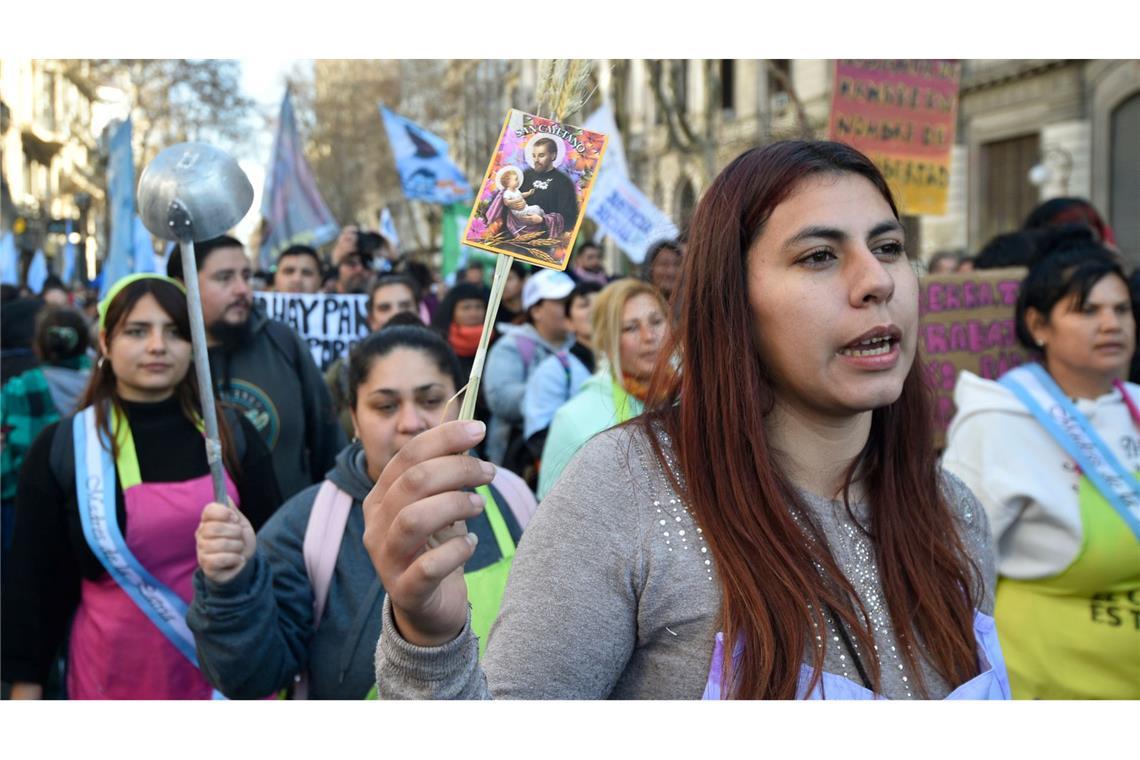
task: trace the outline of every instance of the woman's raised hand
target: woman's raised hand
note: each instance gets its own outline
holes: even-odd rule
[[[198,564],[208,579],[219,584],[226,584],[235,577],[253,555],[256,547],[256,537],[252,526],[243,514],[236,509],[212,501],[203,510],[198,528],[195,532]]]
[[[464,454],[483,439],[486,425],[477,421],[452,421],[423,432],[406,444],[387,465],[364,503],[365,528],[364,543],[390,599],[396,624],[403,638],[417,646],[439,646],[457,637],[466,622],[468,598],[462,567],[475,551],[476,535],[468,534],[463,520],[479,515],[485,509],[482,496],[460,490],[490,483],[495,473],[494,465]]]

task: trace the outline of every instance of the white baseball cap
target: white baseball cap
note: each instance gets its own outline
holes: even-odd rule
[[[563,272],[548,269],[544,269],[529,277],[524,285],[522,296],[522,303],[524,312],[542,300],[560,300],[568,297],[575,287],[575,282],[571,277]]]

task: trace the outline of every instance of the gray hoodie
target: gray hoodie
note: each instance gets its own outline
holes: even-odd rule
[[[487,356],[481,388],[493,416],[490,422],[485,444],[486,458],[497,464],[502,463],[508,447],[512,426],[523,427],[523,401],[528,379],[532,371],[544,359],[561,351],[567,351],[574,343],[574,335],[568,335],[559,346],[547,342],[531,323],[516,327],[502,326],[504,334],[495,342]],[[525,345],[527,356],[522,352]]]
[[[364,524],[362,502],[372,488],[361,443],[354,442],[340,452],[327,478],[353,498],[319,629],[313,632],[313,593],[303,558],[304,535],[320,484],[305,489],[286,502],[258,532],[256,554],[235,578],[223,585],[207,580],[199,568],[193,576],[194,596],[186,621],[194,634],[201,670],[214,686],[229,698],[262,698],[290,685],[303,668],[309,671],[309,699],[359,699],[365,697],[374,684],[373,657],[381,626],[381,606],[385,595],[363,543]],[[516,477],[507,488],[498,479],[492,483],[505,522],[516,543],[535,505],[532,493],[517,491]],[[467,565],[470,571],[501,559],[490,523],[483,514],[467,524],[479,537],[479,548]]]
[[[55,406],[61,417],[76,413],[79,399],[85,388],[90,375],[90,368],[76,369],[66,367],[47,365],[42,365],[41,369],[47,382]]]

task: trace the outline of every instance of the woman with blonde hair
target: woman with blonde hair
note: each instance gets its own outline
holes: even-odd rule
[[[649,389],[649,381],[661,349],[669,336],[668,305],[660,290],[647,282],[625,278],[609,285],[597,295],[592,318],[593,348],[599,370],[587,380],[576,395],[558,410],[553,419],[543,452],[537,496],[541,500],[554,484],[570,459],[590,438],[608,428],[627,421],[641,414]]]

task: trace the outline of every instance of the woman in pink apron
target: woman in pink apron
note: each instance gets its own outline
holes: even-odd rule
[[[406,446],[383,473],[365,505],[367,547],[388,591],[376,661],[380,697],[493,698],[1008,698],[1005,670],[992,625],[994,571],[988,524],[973,494],[937,466],[929,398],[915,357],[919,334],[917,278],[905,251],[906,235],[887,183],[868,157],[839,143],[787,141],[747,151],[727,166],[710,186],[694,213],[675,304],[680,315],[671,350],[661,352],[643,416],[593,437],[572,459],[528,526],[484,660],[478,663],[458,569],[472,550],[460,521],[477,512],[453,491],[491,478],[462,453],[483,435],[459,422],[438,427]]]
[[[39,698],[57,652],[68,637],[66,695],[73,699],[208,699],[214,692],[199,670],[184,614],[192,596],[191,576],[196,567],[195,532],[203,505],[212,497],[192,360],[187,302],[181,283],[158,275],[133,275],[117,282],[99,305],[101,356],[77,413],[44,430],[31,447],[20,477],[12,560],[4,575],[3,679],[13,683],[13,698]],[[229,498],[256,526],[266,521],[280,500],[269,454],[253,426],[239,416],[220,419]]]

